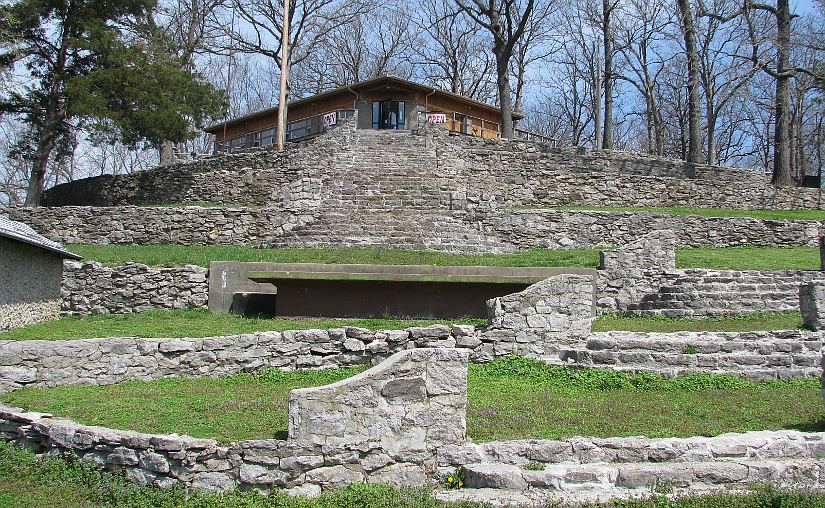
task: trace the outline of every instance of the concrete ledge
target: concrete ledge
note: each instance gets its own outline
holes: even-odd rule
[[[492,298],[522,291],[530,285],[554,276],[568,274],[587,276],[595,283],[597,273],[595,269],[571,268],[402,265],[304,264],[217,262],[210,265],[209,307],[212,312],[222,313],[231,311],[233,295],[238,292],[266,292],[278,294],[275,314],[285,316],[374,317],[387,315],[424,318],[455,319],[465,317],[487,317],[485,302]]]

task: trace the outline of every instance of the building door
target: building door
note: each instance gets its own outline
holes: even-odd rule
[[[404,129],[405,125],[405,101],[383,100],[385,101],[374,101],[372,109],[372,123],[374,129]]]

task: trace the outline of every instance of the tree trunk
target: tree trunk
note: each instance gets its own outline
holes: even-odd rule
[[[159,152],[159,165],[167,165],[174,164],[176,160],[174,149],[174,145],[171,141],[165,140],[161,142]]]
[[[774,141],[774,164],[772,182],[779,186],[786,186],[791,184],[790,163],[790,109],[789,82],[791,78],[788,72],[789,63],[791,18],[789,4],[789,0],[777,0],[777,63]]]
[[[506,55],[504,48],[497,45],[493,51],[496,57],[497,85],[499,97],[499,104],[501,112],[501,137],[507,139],[512,139],[514,136],[513,111],[512,102],[510,93],[509,72],[509,55]]]
[[[701,114],[699,92],[699,69],[697,48],[695,28],[689,0],[677,0],[678,7],[680,12],[681,26],[686,48],[688,64],[688,141],[687,162],[702,163],[702,143],[700,119]]]
[[[604,73],[604,120],[603,125],[602,148],[607,149],[612,149],[612,110],[613,106],[612,93],[613,78],[612,59],[612,37],[610,25],[611,11],[610,0],[603,0],[603,27]]]
[[[53,71],[52,81],[49,87],[49,94],[44,114],[45,118],[38,132],[37,145],[28,184],[26,199],[24,205],[28,207],[38,207],[41,202],[48,162],[57,140],[59,128],[66,118],[66,112],[62,103],[63,79],[68,57],[68,29],[65,24],[62,28],[61,46],[58,52]]]
[[[715,165],[718,163],[716,151],[717,150],[715,136],[715,125],[717,122],[717,115],[708,104],[707,125],[707,163],[710,165]]]
[[[24,206],[29,207],[38,207],[41,201],[47,167],[50,156],[54,148],[56,139],[56,134],[53,121],[48,120],[40,131],[39,140],[33,161]]]

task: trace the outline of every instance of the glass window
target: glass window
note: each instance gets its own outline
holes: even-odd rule
[[[373,129],[377,129],[381,128],[381,102],[374,101],[372,105],[372,125]]]
[[[273,146],[275,139],[275,129],[268,129],[260,132],[260,142],[259,146],[264,147]]]
[[[397,120],[395,128],[398,129],[404,129],[405,123],[405,101],[401,101],[396,103],[397,115]]]

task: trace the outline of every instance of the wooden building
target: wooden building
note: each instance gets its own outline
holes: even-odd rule
[[[489,138],[501,137],[500,110],[494,106],[435,88],[392,76],[382,76],[361,82],[288,103],[286,141],[297,141],[323,133],[325,129],[357,114],[357,127],[364,129],[408,129],[417,127],[426,121],[443,125],[453,132]],[[205,131],[215,136],[215,152],[232,152],[274,145],[278,107],[250,114],[209,127]],[[517,129],[517,137],[550,141],[542,136]],[[515,120],[521,119],[521,115],[513,114]]]

